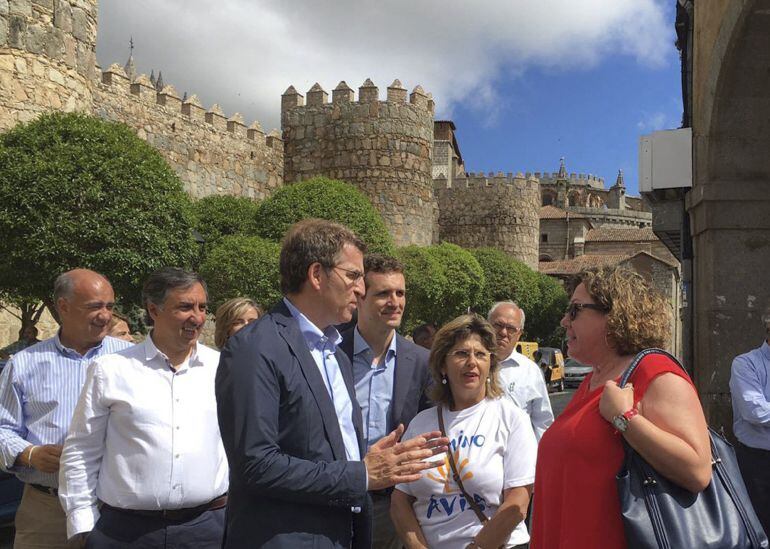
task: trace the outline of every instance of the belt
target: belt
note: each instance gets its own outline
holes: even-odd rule
[[[58,496],[58,489],[56,488],[41,485],[37,484],[28,483],[29,486],[43,493],[54,496]]]
[[[120,513],[157,518],[173,521],[188,521],[198,516],[207,511],[220,509],[226,506],[228,498],[226,493],[208,502],[195,507],[169,510],[151,510],[129,509],[115,507],[105,503],[102,504],[102,508],[109,509]]]

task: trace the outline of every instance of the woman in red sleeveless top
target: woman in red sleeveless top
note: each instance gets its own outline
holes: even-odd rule
[[[710,449],[706,422],[694,387],[678,366],[667,358],[657,355],[648,356],[641,362],[629,384],[621,390],[616,382],[636,354],[647,347],[666,347],[671,323],[670,305],[652,290],[641,276],[623,268],[590,269],[580,274],[568,309],[561,322],[566,331],[569,357],[593,367],[593,371],[583,382],[564,411],[545,433],[539,444],[533,503],[532,549],[618,549],[626,546],[615,479],[624,459],[621,436],[659,472],[690,491],[701,492],[711,480]]]

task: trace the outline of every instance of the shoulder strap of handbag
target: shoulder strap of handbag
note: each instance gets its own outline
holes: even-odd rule
[[[467,493],[464,487],[452,454],[451,444],[447,449],[447,457],[453,473],[453,479],[459,488],[466,501],[471,507],[474,512],[477,516],[481,523],[483,523],[489,520],[480,508],[476,501]],[[437,408],[438,422],[442,437],[447,437],[445,429],[442,410],[442,406],[440,404]]]
[[[641,351],[635,357],[622,375],[619,383],[619,387],[623,388],[629,380],[643,358],[652,354],[660,354],[666,356],[681,368],[689,378],[689,374],[682,364],[680,363],[678,359],[666,351],[658,348],[649,348]]]

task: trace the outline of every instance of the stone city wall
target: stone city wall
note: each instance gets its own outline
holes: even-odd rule
[[[0,0],[0,131],[8,129],[20,122],[25,122],[48,110],[89,111],[91,98],[90,82],[96,73],[95,53],[97,8],[95,0]]]
[[[468,174],[464,177],[456,177],[450,186],[443,178],[436,179],[435,190],[440,212],[439,223],[440,239],[468,248],[483,247],[495,247],[522,261],[537,271],[538,266],[538,250],[540,195],[538,180],[532,177],[526,178],[521,174],[515,175],[491,174],[487,177],[482,173],[476,175]]]
[[[93,110],[96,115],[109,120],[123,122],[136,130],[139,137],[158,149],[181,178],[188,193],[197,198],[215,194],[225,194],[247,197],[259,200],[268,196],[283,183],[283,143],[277,134],[266,135],[256,121],[247,128],[239,113],[227,118],[216,104],[206,111],[194,95],[183,102],[172,85],[157,91],[146,75],[140,75],[131,83],[122,68],[114,64],[102,74],[101,80],[94,89]]]
[[[331,104],[326,92],[317,84],[307,92],[307,105],[292,85],[282,97],[282,124],[285,155],[284,173],[286,184],[320,175],[343,180],[355,185],[366,195],[381,214],[397,245],[430,245],[437,240],[437,207],[433,192],[432,169],[433,123],[434,104],[430,96],[417,86],[407,99],[407,92],[397,80],[388,88],[386,101],[380,101],[378,88],[368,79],[359,89],[359,100],[354,102],[354,92],[343,81],[334,89]]]

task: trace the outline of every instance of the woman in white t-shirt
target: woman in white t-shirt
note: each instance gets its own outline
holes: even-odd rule
[[[494,329],[479,315],[463,315],[443,326],[436,334],[430,357],[430,368],[434,381],[431,397],[439,406],[424,410],[413,419],[404,435],[404,440],[415,434],[439,429],[438,415],[441,410],[453,458],[465,492],[477,503],[475,511],[455,481],[448,456],[443,453],[444,463],[436,469],[430,469],[416,482],[397,485],[391,497],[391,516],[402,542],[408,549],[428,547],[449,549],[514,547],[528,543],[529,537],[524,522],[534,479],[537,444],[528,416],[503,395],[497,376],[498,363],[494,353],[496,343]],[[488,519],[483,523],[478,510]]]

